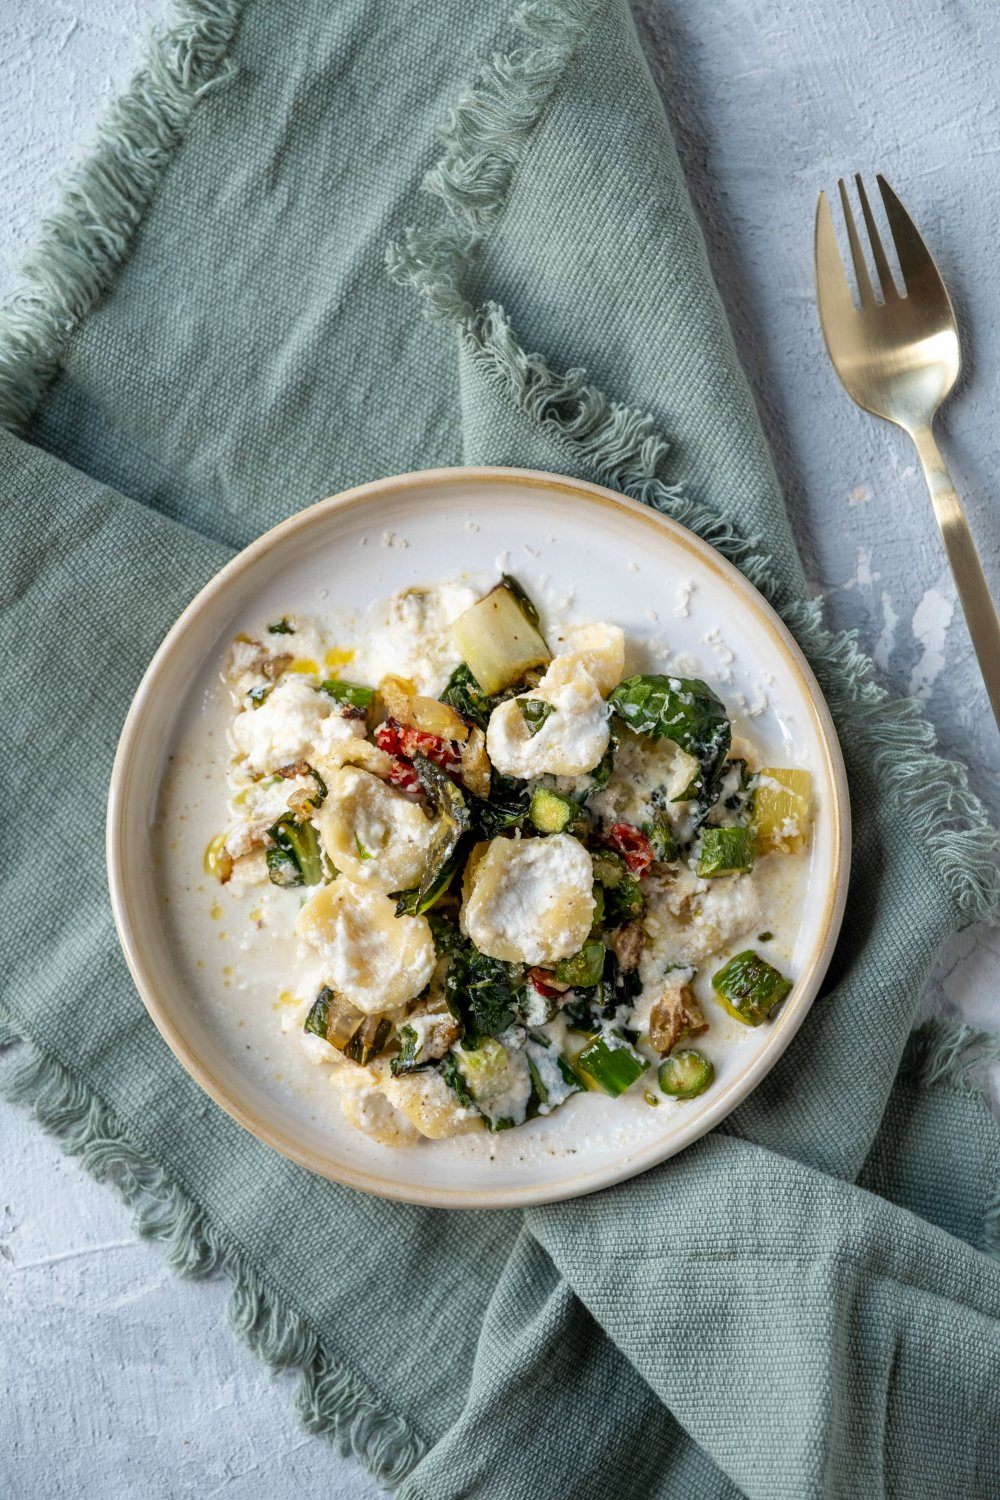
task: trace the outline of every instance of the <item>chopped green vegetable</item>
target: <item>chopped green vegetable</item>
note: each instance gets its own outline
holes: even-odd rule
[[[372,853],[362,845],[359,835],[355,832],[355,849],[359,859],[363,862],[372,858]]]
[[[574,988],[588,988],[597,985],[601,980],[604,970],[606,951],[604,944],[598,941],[588,941],[580,951],[571,957],[557,961],[555,968],[555,977],[558,982],[569,985]]]
[[[609,926],[617,926],[635,919],[642,915],[644,908],[644,899],[639,881],[626,871],[615,885],[606,889],[605,899],[606,909],[606,921]]]
[[[413,916],[425,914],[444,893],[448,888],[462,863],[462,854],[457,851],[439,867],[436,877],[429,882],[426,890],[421,886],[396,894],[396,915],[409,915]]]
[[[760,856],[769,853],[795,854],[805,848],[808,843],[811,819],[811,777],[809,772],[801,768],[784,768],[762,767],[753,779],[752,786],[753,807],[750,821],[755,833],[757,852]]]
[[[449,874],[461,836],[471,826],[471,816],[468,804],[462,792],[446,773],[426,756],[418,753],[414,756],[413,763],[422,787],[437,815],[426,858],[424,870],[417,894],[417,904],[428,903],[445,889],[454,871]]]
[[[596,882],[593,887],[593,895],[595,907],[592,932],[598,930],[605,922],[606,910],[605,888]]]
[[[392,1024],[388,1017],[373,1015],[366,1016],[343,1049],[345,1055],[361,1065],[366,1065],[384,1049],[392,1030]]]
[[[266,860],[269,877],[272,883],[281,886],[312,885],[320,883],[324,876],[323,859],[316,830],[311,822],[297,823],[291,814],[285,814],[267,831],[275,847],[267,849]]]
[[[656,1095],[651,1090],[646,1090],[643,1095],[644,1101],[646,1104],[652,1107],[658,1107],[660,1101]]]
[[[546,834],[564,832],[578,815],[578,808],[574,803],[547,788],[539,786],[532,795],[528,813],[531,823],[539,833]]]
[[[289,622],[286,616],[279,620],[280,621],[267,625],[267,631],[272,634],[286,635],[295,633],[294,627]]]
[[[527,784],[519,779],[502,776],[494,770],[492,774],[490,796],[488,800],[469,795],[468,800],[473,830],[487,838],[491,838],[509,828],[517,826],[528,815],[531,797]]]
[[[332,990],[323,986],[309,1011],[303,1024],[304,1032],[327,1039],[327,1033],[330,1003],[334,998]]]
[[[430,910],[426,914],[438,956],[454,952],[461,947],[464,941],[457,922],[457,912],[451,910],[447,912]]]
[[[457,1063],[454,1052],[449,1052],[442,1061],[440,1071],[444,1080],[453,1090],[457,1096],[460,1104],[465,1108],[474,1108],[474,1102],[465,1079]]]
[[[758,934],[758,941],[763,942],[767,942],[772,940],[774,935],[771,931],[765,931]]]
[[[294,887],[303,884],[302,875],[294,855],[282,848],[275,847],[267,849],[265,856],[266,865],[270,882],[278,887]]]
[[[526,1057],[519,1051],[509,1051],[498,1041],[484,1037],[472,1048],[459,1043],[450,1051],[477,1108],[493,1132],[522,1123],[526,1116],[531,1096],[531,1080]]]
[[[663,814],[659,814],[641,825],[641,830],[650,839],[656,861],[669,862],[676,859],[678,854],[678,847],[669,823]]]
[[[784,999],[792,988],[792,983],[752,950],[747,950],[731,958],[712,978],[712,984],[726,1010],[737,1019],[753,1026],[759,1026]]]
[[[589,1034],[593,1033],[599,1023],[598,1010],[596,1003],[596,991],[588,991],[575,995],[562,1006],[560,1012],[569,1031]]]
[[[703,878],[713,878],[747,872],[753,869],[755,856],[755,843],[753,830],[746,826],[707,827],[702,828],[700,849],[696,873]]]
[[[350,1049],[359,1032],[371,1022],[376,1022],[380,1018],[367,1016],[325,985],[320,991],[306,1018],[303,1029],[308,1033],[316,1035],[347,1055],[354,1056]],[[384,1034],[380,1045],[384,1047],[391,1025],[386,1018],[381,1018],[384,1023]],[[368,1032],[368,1041],[374,1041],[377,1025]],[[359,1041],[358,1050],[363,1050]]]
[[[531,737],[535,736],[555,710],[553,705],[540,698],[515,697],[515,701]]]
[[[400,1053],[390,1061],[390,1071],[393,1076],[426,1068],[429,1064],[418,1059],[420,1047],[420,1039],[413,1025],[404,1024],[398,1031],[398,1039],[400,1046]]]
[[[444,691],[441,695],[440,701],[455,709],[462,717],[470,721],[485,732],[494,708],[508,697],[513,696],[520,683],[516,684],[509,690],[498,694],[488,695],[484,693],[467,665],[463,661],[455,668]]]
[[[453,956],[445,981],[445,996],[449,1011],[462,1023],[467,1040],[499,1036],[514,1022],[525,977],[522,966],[506,963],[480,953],[471,942],[466,942]]]
[[[601,1089],[612,1097],[617,1097],[628,1089],[649,1067],[648,1061],[620,1034],[608,1032],[594,1037],[576,1059],[576,1071],[584,1073]]]
[[[654,739],[669,738],[699,762],[699,773],[679,800],[696,799],[706,807],[716,799],[722,768],[730,748],[731,728],[725,706],[709,686],[701,680],[670,677],[657,674],[639,674],[626,679],[615,688],[608,700],[613,710],[633,731]]]
[[[616,852],[603,846],[591,851],[595,879],[608,890],[616,887],[627,873],[627,867],[623,858]]]
[[[531,1081],[531,1096],[528,1107],[528,1117],[549,1114],[573,1094],[583,1091],[583,1085],[568,1061],[546,1036],[537,1031],[528,1035],[525,1045],[525,1054]]]
[[[661,1091],[672,1097],[684,1100],[693,1098],[704,1092],[714,1082],[715,1070],[713,1063],[696,1049],[687,1049],[671,1054],[659,1064],[658,1080]]]
[[[275,683],[267,683],[256,687],[250,690],[247,695],[251,703],[254,708],[260,707],[267,698],[273,689]]]
[[[433,810],[440,815],[446,813],[462,832],[470,826],[471,820],[465,796],[448,774],[425,755],[418,753],[413,756],[413,764],[423,789]]]
[[[452,633],[456,646],[482,692],[491,695],[520,682],[531,668],[548,664],[551,655],[533,619],[534,607],[526,608],[522,591],[503,581],[458,617],[452,625]]]
[[[326,679],[320,685],[321,691],[339,702],[347,704],[353,707],[367,709],[371,704],[375,695],[374,689],[339,679]]]
[[[590,798],[607,784],[613,772],[619,739],[612,723],[608,747],[597,766],[586,776],[584,788],[575,794],[575,799],[582,808]]]

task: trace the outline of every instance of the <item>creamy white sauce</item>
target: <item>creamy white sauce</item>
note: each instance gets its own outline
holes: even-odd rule
[[[323,979],[323,955],[305,962],[292,934],[304,892],[278,890],[267,882],[242,889],[236,879],[222,888],[198,869],[205,833],[204,810],[223,806],[219,791],[228,754],[224,722],[231,713],[221,696],[175,751],[173,768],[163,782],[161,861],[176,920],[212,994],[211,1023],[230,1041],[240,1040],[240,1065],[269,1083],[293,1090],[324,1116],[338,1093],[328,1082],[353,1078],[349,1118],[360,1128],[385,1126],[384,1095],[320,1039],[302,1035],[301,1024]],[[458,661],[447,626],[482,593],[483,582],[448,585],[416,605],[412,598],[372,609],[373,629],[326,621],[314,630],[296,623],[296,639],[277,637],[264,643],[270,654],[306,655],[320,664],[331,645],[354,653],[342,675],[373,685],[385,671],[409,677],[419,691],[438,694]],[[749,1030],[723,1014],[712,998],[710,974],[751,937],[753,946],[779,968],[790,963],[809,859],[798,856],[763,859],[738,900],[723,885],[702,904],[696,927],[713,926],[723,946],[696,973],[693,984],[712,1027],[696,1044],[721,1067],[728,1049],[750,1046]],[[359,734],[336,704],[317,706],[298,685],[277,697],[281,723],[242,729],[247,767],[268,767],[310,757],[324,733],[328,743]],[[648,1079],[614,1103],[595,1095],[563,1106],[573,1114],[573,1152],[609,1151],[659,1128],[641,1096]],[[463,1136],[461,1150],[510,1160],[538,1149],[540,1124],[498,1137]],[[668,909],[648,943],[647,966],[695,938],[674,942],[671,925],[678,915]],[[436,1073],[415,1076],[437,1081],[410,1088],[409,1106],[425,1115],[456,1107],[449,1094],[413,1103],[421,1088],[447,1090]],[[646,654],[628,670],[681,670],[666,643],[646,645]],[[572,1056],[584,1042],[556,1020],[543,1028]],[[575,626],[545,615],[542,626],[550,642],[569,643]],[[280,790],[259,793],[258,820],[273,813]],[[420,1137],[396,1110],[400,1144]],[[557,1061],[546,1057],[544,1081],[556,1087]],[[290,1052],[274,1042],[285,1032],[301,1040]],[[524,1082],[499,1100],[514,1111]],[[553,588],[547,602],[566,609],[570,600]],[[284,682],[296,682],[295,674],[278,684],[253,714],[259,716]],[[191,795],[195,774],[214,792]],[[774,934],[765,942],[753,929],[762,908],[761,926]],[[476,1119],[459,1108],[455,1119],[467,1127]],[[534,1061],[537,1044],[528,1040],[523,1053]],[[661,1116],[679,1107],[664,1099]],[[607,816],[614,811],[605,789]],[[659,771],[648,776],[663,785]]]

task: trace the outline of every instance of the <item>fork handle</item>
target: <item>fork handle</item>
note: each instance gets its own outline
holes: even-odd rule
[[[968,627],[996,720],[1000,727],[1000,618],[990,592],[962,504],[954,488],[943,458],[928,425],[911,431],[921,463]]]

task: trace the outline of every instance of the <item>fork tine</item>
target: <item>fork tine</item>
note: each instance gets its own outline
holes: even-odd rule
[[[871,210],[861,175],[856,173],[855,180],[856,186],[883,296],[886,302],[899,297],[881,240],[878,228]]]
[[[816,209],[814,249],[817,295],[821,316],[824,326],[855,311],[850,288],[836,239],[829,202],[825,192],[819,192]]]
[[[847,231],[850,250],[858,287],[859,296],[862,309],[868,306],[874,305],[875,300],[854,219],[844,180],[840,178],[838,185]]]
[[[881,174],[876,175],[907,293],[913,294],[915,290],[935,291],[946,298],[947,293],[933,260],[922,238],[899,199]]]

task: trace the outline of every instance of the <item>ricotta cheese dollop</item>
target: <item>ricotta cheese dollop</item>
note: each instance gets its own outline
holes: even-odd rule
[[[235,717],[231,730],[233,744],[253,774],[264,774],[300,760],[311,761],[336,741],[365,736],[365,720],[345,716],[340,705],[303,676],[287,673],[274,686],[260,705],[244,707]]]
[[[589,934],[594,918],[593,867],[589,853],[579,841],[569,835],[557,834],[540,839],[494,839],[473,869],[461,915],[462,928],[482,954],[509,962],[551,963],[579,951]]]
[[[356,882],[342,874],[330,884],[319,889],[303,906],[296,921],[297,936],[317,954],[320,980],[362,1011],[372,1014],[400,1006],[415,998],[428,982],[436,962],[434,943],[427,918],[395,915],[395,902],[368,884]]]
[[[490,716],[487,733],[487,750],[491,763],[501,774],[527,780],[545,774],[574,777],[590,772],[603,757],[610,740],[607,706],[596,681],[581,660],[572,656],[555,658],[537,688],[499,704]],[[539,700],[552,710],[533,734],[519,706],[520,700]]]

